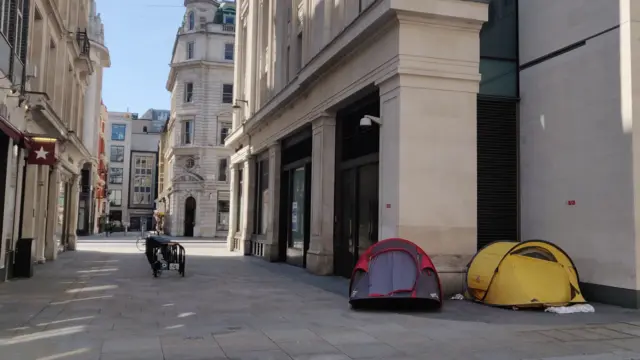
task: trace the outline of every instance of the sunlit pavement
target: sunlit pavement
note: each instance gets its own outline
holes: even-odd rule
[[[150,359],[201,360],[242,359],[268,360],[429,359],[604,359],[640,359],[640,313],[596,304],[596,314],[555,315],[547,313],[501,310],[461,301],[448,301],[441,312],[421,314],[354,312],[349,310],[345,295],[348,283],[344,279],[312,276],[297,268],[228,253],[223,242],[214,240],[182,239],[188,253],[186,278],[174,273],[165,273],[159,278],[154,278],[146,260],[135,245],[135,237],[116,236],[108,238],[91,237],[79,241],[79,251],[62,254],[58,261],[37,266],[35,278],[0,284],[0,360],[56,359],[121,360]]]

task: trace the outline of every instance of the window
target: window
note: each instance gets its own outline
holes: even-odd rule
[[[195,15],[194,11],[190,11],[188,15],[188,30],[194,30],[195,26]]]
[[[187,145],[192,144],[193,136],[193,121],[191,120],[187,120],[182,122],[182,145]]]
[[[193,83],[191,82],[186,82],[184,88],[184,102],[187,103],[191,103],[193,100]]]
[[[269,161],[267,157],[265,159],[257,162],[256,165],[257,182],[256,186],[255,207],[256,210],[255,215],[255,228],[256,234],[266,234],[267,230],[268,220],[267,216],[269,212],[269,199],[268,195],[269,187]]]
[[[224,59],[227,60],[233,60],[234,58],[234,44],[232,43],[227,43],[226,45],[225,43],[224,55]]]
[[[229,216],[230,202],[227,200],[218,200],[217,223],[217,230],[228,230],[229,220]]]
[[[113,167],[109,168],[109,183],[112,184],[122,184],[123,182],[123,168],[118,168]]]
[[[0,30],[7,40],[9,36],[9,0],[0,0]]]
[[[228,181],[227,180],[228,160],[225,158],[221,158],[223,159],[219,159],[218,174],[218,181],[224,182]]]
[[[233,25],[235,22],[235,17],[236,16],[232,15],[225,14],[223,20],[224,24],[229,24]]]
[[[131,200],[134,205],[144,205],[146,206],[153,205],[153,186],[154,176],[153,169],[156,167],[154,155],[140,154],[135,154],[133,162],[133,177],[132,175],[133,188]]]
[[[194,54],[195,42],[192,41],[187,43],[186,52],[186,58],[188,59],[192,59],[194,58]]]
[[[15,54],[20,55],[22,54],[22,37],[23,33],[22,29],[23,25],[23,13],[24,0],[19,0],[16,9],[16,26],[15,24],[16,33],[14,49],[15,49]]]
[[[120,190],[110,190],[109,197],[109,202],[111,206],[121,206],[122,204],[122,191]]]
[[[143,132],[146,133],[148,132],[148,127],[147,126],[143,126]]]
[[[233,101],[233,85],[231,84],[223,84],[222,101],[224,103],[232,103]]]
[[[124,162],[124,146],[114,145],[112,145],[110,151],[110,161],[113,162],[120,163]]]
[[[296,54],[297,55],[296,60],[296,66],[295,73],[299,72],[302,68],[303,60],[303,36],[302,32],[298,35],[297,39]]]
[[[125,139],[126,133],[126,125],[124,124],[112,124],[112,129],[111,140],[122,141],[126,140]]]
[[[220,126],[220,145],[224,145],[224,140],[225,142],[226,138],[230,132],[231,128],[232,125],[228,123],[222,123]]]

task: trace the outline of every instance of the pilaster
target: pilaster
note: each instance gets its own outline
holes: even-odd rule
[[[381,109],[379,185],[379,230],[380,238],[400,237],[415,242],[429,254],[435,265],[442,273],[443,291],[447,294],[462,290],[464,268],[477,249],[477,213],[476,107],[477,93],[469,90],[477,87],[477,80],[445,78],[436,79],[408,74],[398,74],[380,83]]]
[[[22,238],[35,238],[36,234],[36,223],[35,219],[37,202],[38,186],[38,165],[27,165],[27,171],[25,184],[24,203],[24,211],[22,211]]]
[[[313,121],[311,192],[311,235],[310,244],[307,254],[307,267],[311,272],[322,275],[329,275],[333,273],[333,241],[334,207],[335,167],[335,144],[336,140],[335,123],[335,117],[325,114],[319,118]]]
[[[50,169],[48,185],[47,200],[47,213],[46,224],[45,247],[45,256],[46,260],[55,260],[58,252],[56,234],[58,207],[58,202],[60,187],[60,170],[57,165]]]
[[[254,199],[255,197],[255,157],[250,155],[246,161],[242,164],[243,168],[243,177],[242,202],[240,211],[242,211],[241,236],[241,251],[246,255],[250,254],[250,243],[253,230]]]
[[[234,246],[236,234],[236,230],[238,226],[237,209],[240,204],[237,203],[238,193],[238,173],[237,164],[231,164],[229,171],[230,196],[229,221],[229,226],[227,240],[227,247],[229,251],[234,251]]]
[[[68,245],[67,249],[71,251],[75,251],[77,247],[77,230],[78,216],[79,204],[80,182],[80,175],[74,175],[72,179],[72,184],[70,192],[69,210],[68,233]]]
[[[47,216],[47,207],[42,205],[47,203],[48,193],[49,167],[41,166],[40,169],[38,179],[38,190],[36,214],[36,260],[40,263],[45,263],[45,247]]]
[[[280,200],[281,148],[279,143],[273,143],[268,150],[269,156],[268,167],[269,174],[268,185],[269,189],[268,194],[268,209],[263,210],[268,212],[268,221],[264,257],[270,261],[277,261],[279,257],[279,233],[280,211]]]

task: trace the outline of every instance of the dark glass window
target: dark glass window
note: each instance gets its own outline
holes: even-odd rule
[[[224,59],[227,60],[233,60],[234,58],[234,44],[232,43],[227,43],[226,45],[225,43],[224,55]]]
[[[110,161],[120,163],[124,162],[124,146],[114,145],[112,145],[110,149]]]
[[[222,102],[225,103],[232,103],[233,99],[233,85],[231,84],[223,84],[222,98]]]
[[[124,124],[112,124],[112,130],[111,139],[113,140],[120,141],[124,141],[126,136],[126,125]]]
[[[480,85],[480,94],[487,95],[510,97],[518,97],[518,63],[517,0],[489,0],[489,19],[483,26],[480,33],[480,72],[482,77]]]

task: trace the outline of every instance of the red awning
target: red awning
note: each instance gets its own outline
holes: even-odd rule
[[[31,144],[25,136],[23,132],[18,129],[5,118],[0,115],[0,130],[8,136],[13,139],[16,145],[29,149]]]

